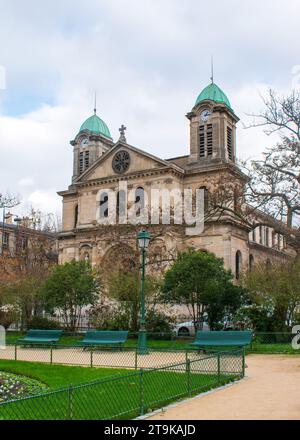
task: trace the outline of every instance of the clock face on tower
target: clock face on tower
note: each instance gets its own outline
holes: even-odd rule
[[[114,157],[112,162],[112,166],[114,171],[119,174],[123,174],[124,173],[129,169],[130,163],[130,156],[128,152],[124,150],[120,150],[122,151],[117,152]]]
[[[211,115],[211,111],[208,109],[206,109],[202,111],[200,115],[200,117],[201,121],[205,122],[209,120],[207,119],[209,119]]]
[[[88,146],[89,142],[88,138],[85,138],[81,140],[81,146],[84,147]]]

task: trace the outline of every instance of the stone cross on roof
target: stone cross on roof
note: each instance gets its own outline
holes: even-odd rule
[[[120,134],[120,139],[118,139],[124,142],[126,142],[125,131],[127,130],[127,126],[126,128],[122,123],[122,125],[119,130]]]

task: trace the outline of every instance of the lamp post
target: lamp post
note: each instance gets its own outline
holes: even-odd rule
[[[151,238],[150,234],[146,231],[141,231],[143,232],[138,233],[137,239],[139,248],[142,256],[141,277],[141,305],[140,322],[140,326],[138,340],[138,350],[139,354],[146,354],[147,350],[146,330],[145,323],[145,290],[144,292],[145,284],[145,274],[146,252],[149,246],[149,243]]]

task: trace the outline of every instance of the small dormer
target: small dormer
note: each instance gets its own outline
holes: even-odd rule
[[[71,143],[74,149],[73,172],[73,176],[72,181],[76,180],[80,175],[84,172],[100,157],[109,149],[114,145],[113,140],[108,127],[104,121],[96,114],[96,108],[94,114],[85,121],[80,128],[79,132],[75,138]]]
[[[239,119],[235,114],[232,108],[229,100],[225,94],[216,84],[212,82],[200,93],[192,110],[187,116],[190,121],[190,153],[189,164],[201,164],[205,165],[211,162],[231,162],[235,163],[236,155],[236,125]]]

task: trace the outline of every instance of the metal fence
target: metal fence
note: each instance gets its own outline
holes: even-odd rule
[[[298,335],[295,333],[289,332],[255,332],[253,342],[259,344],[291,344],[293,339],[293,338]]]
[[[127,342],[122,351],[117,351],[113,348],[99,349],[91,349],[84,351],[80,344],[83,334],[70,334],[64,333],[62,341],[55,346],[51,347],[22,347],[16,342],[8,342],[7,346],[5,350],[0,350],[0,359],[13,359],[27,361],[58,363],[63,363],[71,365],[120,366],[131,368],[151,368],[166,364],[174,361],[181,362],[185,359],[183,353],[195,351],[190,349],[191,343],[195,340],[195,336],[191,337],[177,337],[173,334],[165,333],[147,333],[150,357],[139,357],[136,349],[137,341],[137,334],[130,334]],[[265,333],[267,332],[255,332],[251,346],[247,347],[247,353],[283,353],[300,354],[300,345],[299,343],[299,351],[292,347],[292,341],[298,335],[291,332]],[[7,341],[15,340],[8,334]]]
[[[5,348],[0,350],[0,360],[8,360],[45,363],[50,364],[57,364],[77,366],[102,367],[108,368],[151,369],[176,363],[182,363],[188,360],[192,361],[208,356],[204,353],[200,353],[198,349],[186,349],[148,348],[146,353],[140,354],[138,347],[116,349],[116,347],[96,348],[91,347],[87,349],[77,346],[64,346],[60,345],[52,346],[37,346],[39,347],[12,345],[7,345]]]
[[[186,358],[184,362],[176,363],[146,370],[142,369],[123,375],[116,376],[86,384],[79,385],[53,391],[34,396],[0,404],[0,420],[98,420],[131,419],[162,407],[171,402],[206,391],[244,377],[245,365],[243,349],[214,353],[204,356],[199,356],[193,359]]]
[[[247,353],[276,354],[300,354],[300,343],[299,345],[299,349],[295,349],[295,346],[292,345],[293,340],[297,337],[296,333],[289,332],[266,333],[258,332],[254,334],[252,343],[250,347],[247,347]]]

